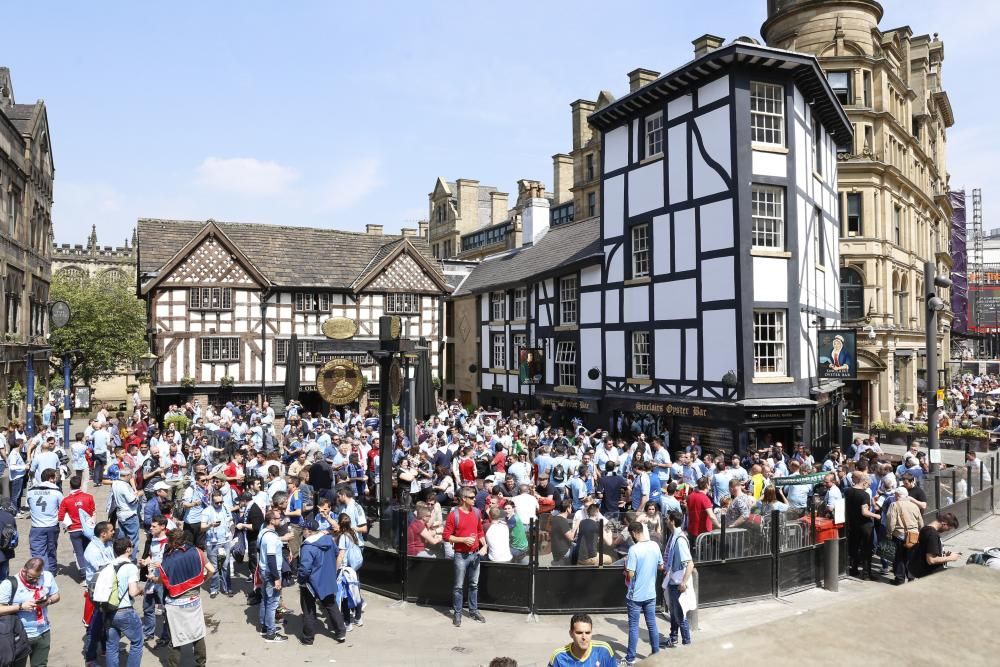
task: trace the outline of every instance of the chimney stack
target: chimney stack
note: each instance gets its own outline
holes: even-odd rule
[[[507,220],[508,206],[508,193],[496,191],[490,192],[491,202],[491,219],[490,224],[495,224]]]
[[[655,80],[661,74],[655,71],[642,68],[638,68],[628,73],[630,89],[630,93],[635,91]]]
[[[574,184],[573,163],[572,156],[565,154],[557,154],[553,156],[554,186],[554,194],[556,204],[562,204],[572,199],[571,189]]]
[[[694,48],[694,52],[695,58],[699,58],[704,55],[721,47],[724,42],[723,38],[706,33],[692,41]]]
[[[383,235],[383,224],[377,224],[367,223],[366,226],[366,233],[370,235],[375,235],[379,236]]]
[[[429,236],[428,232],[429,228],[429,222],[426,220],[419,220],[418,223],[418,230],[419,237],[429,241]]]
[[[413,228],[409,228],[403,227],[405,228],[401,228],[401,235],[405,238],[412,238],[417,236],[417,230]]]
[[[520,179],[518,183],[519,194],[518,203],[522,208],[522,245],[526,246],[535,244],[548,230],[550,226],[550,202],[544,198],[544,186],[540,181],[525,179]]]

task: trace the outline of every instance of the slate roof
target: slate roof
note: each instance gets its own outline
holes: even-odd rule
[[[215,222],[218,226],[260,272],[278,287],[311,287],[350,290],[353,283],[395,248],[403,237],[399,235],[377,235],[328,229],[251,223]],[[139,274],[154,275],[208,223],[203,221],[140,219],[138,225]],[[442,280],[439,261],[432,257],[431,251],[424,238],[408,237],[408,241],[430,262]]]
[[[534,245],[487,258],[478,265],[455,292],[454,296],[491,291],[498,288],[524,284],[534,279],[553,273],[560,267],[580,262],[587,259],[604,256],[600,236],[600,218],[593,217],[584,220],[552,228]]]
[[[36,109],[34,104],[15,104],[3,110],[3,112],[13,124],[17,130],[25,134],[30,133]]]

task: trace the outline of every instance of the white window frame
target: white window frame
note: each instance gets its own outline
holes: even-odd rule
[[[527,287],[520,287],[513,290],[513,315],[512,320],[517,321],[523,321],[527,319]]]
[[[632,278],[640,278],[650,276],[649,227],[648,223],[644,224],[636,225],[631,228],[632,272]]]
[[[420,308],[420,296],[414,293],[385,293],[385,314],[419,314]]]
[[[506,294],[503,292],[490,292],[490,306],[491,304],[490,317],[490,321],[506,321]]]
[[[577,387],[577,350],[575,341],[559,341],[556,345],[556,353],[554,361],[558,386],[571,387]]]
[[[784,95],[784,85],[758,81],[752,81],[750,85],[751,131],[751,136],[753,143],[780,146],[785,146],[785,104]]]
[[[632,356],[631,361],[631,373],[630,377],[638,379],[649,379],[651,371],[650,364],[650,331],[634,331],[631,335]]]
[[[775,186],[753,184],[751,196],[752,220],[752,247],[767,250],[785,250],[785,188]]]
[[[189,309],[194,310],[211,310],[215,311],[220,310],[232,310],[232,288],[226,287],[194,287],[189,289],[188,302]]]
[[[503,369],[507,369],[506,356],[506,345],[505,334],[502,332],[493,332],[491,342],[491,351],[492,355],[491,360],[492,361],[491,368]]]
[[[230,337],[209,337],[201,338],[201,361],[204,363],[234,363],[240,361],[240,354],[242,345],[239,337]]]
[[[646,157],[648,158],[657,156],[662,154],[663,150],[663,113],[660,111],[646,117],[645,122],[645,137]]]
[[[559,322],[562,325],[573,325],[578,323],[578,296],[577,277],[575,276],[566,276],[559,279],[559,298],[560,306],[559,313],[560,317]]]
[[[528,340],[527,333],[520,332],[511,334],[511,344],[513,356],[515,368],[519,362],[519,354],[521,350],[527,348],[527,342]]]
[[[784,377],[787,373],[787,329],[786,325],[787,315],[785,310],[753,310],[753,343],[754,377]]]

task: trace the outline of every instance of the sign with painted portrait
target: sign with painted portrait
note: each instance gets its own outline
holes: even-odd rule
[[[540,348],[522,348],[518,350],[518,363],[519,385],[535,385],[543,383],[545,371],[545,363],[544,350]]]
[[[857,375],[857,346],[855,330],[839,330],[826,329],[818,331],[818,377],[826,379],[855,379]]]

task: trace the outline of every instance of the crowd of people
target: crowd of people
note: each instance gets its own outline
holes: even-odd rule
[[[29,558],[6,591],[0,583],[0,616],[18,614],[29,640],[32,665],[43,664],[49,647],[46,607],[59,602],[57,545],[65,532],[75,554],[75,569],[63,567],[83,584],[87,611],[86,660],[93,664],[104,649],[107,665],[119,665],[118,638],[129,639],[128,665],[140,664],[144,642],[169,650],[168,663],[178,664],[181,646],[193,644],[197,663],[206,664],[205,627],[199,591],[233,597],[244,578],[264,642],[283,643],[287,588],[297,582],[304,644],[315,641],[321,609],[337,642],[364,622],[359,576],[370,528],[367,509],[380,499],[380,423],[374,410],[333,409],[327,414],[312,413],[294,400],[279,415],[267,404],[175,405],[156,423],[140,400],[129,413],[99,410],[84,431],[66,444],[51,412],[31,438],[15,423],[2,432],[4,502],[0,513],[0,580],[15,558],[15,518],[30,518]],[[959,556],[942,552],[940,535],[958,524],[949,512],[924,527],[926,457],[914,447],[898,464],[889,462],[876,438],[858,439],[844,451],[835,447],[818,461],[806,445],[765,441],[743,453],[708,451],[695,436],[681,443],[632,429],[614,434],[573,421],[559,428],[538,414],[469,409],[439,401],[437,412],[415,426],[410,436],[395,423],[390,444],[392,505],[406,514],[406,553],[413,558],[446,558],[454,561],[453,624],[487,621],[477,606],[480,561],[527,564],[534,553],[544,566],[616,566],[626,571],[629,638],[626,662],[634,661],[640,617],[646,620],[654,652],[659,649],[655,601],[661,597],[672,621],[665,646],[691,643],[685,614],[697,604],[690,583],[695,562],[693,543],[702,534],[737,528],[759,532],[775,511],[785,520],[824,517],[846,524],[851,574],[871,578],[875,562],[898,584],[930,573]],[[990,482],[988,469],[971,451],[954,484],[944,489],[950,502]],[[93,487],[107,487],[107,501],[98,508]],[[656,594],[657,572],[664,572],[662,596]]]

